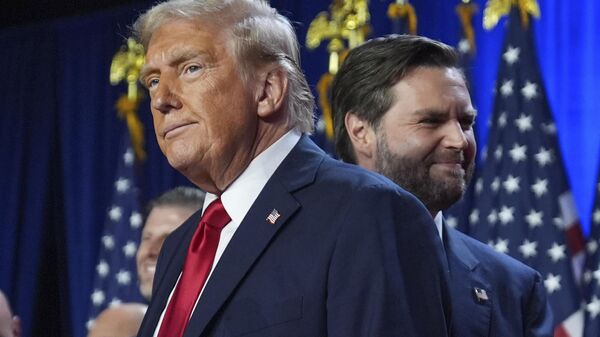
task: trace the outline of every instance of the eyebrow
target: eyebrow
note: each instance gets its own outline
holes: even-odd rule
[[[172,53],[168,57],[168,65],[171,66],[177,65],[181,63],[199,56],[210,55],[208,52],[195,49],[185,49],[181,50],[178,50]],[[158,70],[157,68],[149,65],[147,63],[142,66],[139,77],[140,81],[142,81],[150,74]]]
[[[447,115],[447,111],[441,110],[434,108],[427,108],[425,109],[417,110],[413,113],[420,117],[429,116],[442,117]],[[464,114],[475,117],[477,117],[478,113],[477,109],[471,108],[470,109],[466,109],[460,112],[461,115]]]

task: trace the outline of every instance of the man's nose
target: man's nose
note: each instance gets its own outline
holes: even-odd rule
[[[153,109],[157,110],[164,114],[171,112],[172,110],[176,110],[181,109],[182,105],[178,91],[177,85],[172,81],[167,78],[161,78],[161,81],[157,84],[157,88],[155,90],[151,95],[151,102]]]
[[[465,135],[465,131],[459,121],[452,120],[448,121],[444,127],[444,134],[443,145],[448,148],[461,150],[467,148],[468,144],[467,136]]]

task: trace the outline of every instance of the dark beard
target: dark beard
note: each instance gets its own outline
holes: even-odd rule
[[[386,143],[384,134],[378,137],[378,152],[375,164],[375,168],[377,172],[387,177],[403,188],[417,197],[428,209],[432,215],[449,207],[460,199],[472,177],[474,167],[473,162],[469,165],[464,174],[457,175],[454,179],[434,179],[429,175],[429,170],[434,160],[429,156],[422,162],[408,157],[404,157],[390,152],[389,148]],[[431,155],[435,156],[435,152]]]

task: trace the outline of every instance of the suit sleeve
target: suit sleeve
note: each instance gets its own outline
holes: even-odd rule
[[[341,212],[339,231],[330,266],[327,303],[328,337],[401,336],[447,336],[446,317],[449,313],[449,306],[447,279],[447,267],[442,246],[431,217],[422,204],[413,197],[402,191],[372,186],[354,194]]]
[[[525,317],[524,318],[525,331],[524,336],[531,337],[549,337],[553,336],[553,317],[551,309],[547,299],[546,292],[540,274],[536,272],[534,282],[524,313]]]

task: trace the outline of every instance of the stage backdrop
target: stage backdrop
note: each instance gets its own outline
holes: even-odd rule
[[[0,85],[0,100],[5,105],[0,120],[0,288],[8,294],[16,312],[22,316],[26,337],[42,335],[83,337],[101,234],[112,192],[119,153],[123,122],[117,118],[114,106],[118,96],[126,90],[123,86],[113,87],[107,82],[111,58],[128,34],[127,27],[152,1],[92,14],[0,30],[0,63],[3,69]],[[593,23],[600,12],[600,5],[596,0],[568,1],[540,0],[542,18],[534,23],[539,59],[552,111],[556,120],[563,156],[584,228],[588,229],[600,149],[600,104],[598,87],[595,83],[600,76],[600,26]],[[492,103],[492,89],[495,81],[504,30],[502,23],[491,32],[481,29],[483,3],[479,3],[480,11],[474,18],[477,47],[477,54],[469,69],[472,75],[473,99],[478,110],[478,137],[481,150],[486,141],[486,126]],[[139,177],[142,203],[175,185],[188,184],[186,179],[170,168],[155,143],[148,105],[146,101],[139,111],[145,127],[147,159],[143,164]],[[415,0],[413,4],[418,15],[418,33],[456,46],[461,29],[454,7],[459,1]],[[327,10],[328,1],[273,0],[272,4],[296,23],[299,40],[303,44],[310,21],[321,11]],[[313,88],[328,67],[325,45],[313,51],[302,48],[302,65]],[[374,0],[370,4],[373,37],[392,32],[392,24],[385,14],[390,1]]]

